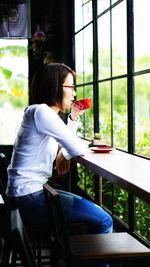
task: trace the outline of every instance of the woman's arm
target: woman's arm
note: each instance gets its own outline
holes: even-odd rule
[[[70,162],[71,164],[70,160],[66,160],[63,155],[61,150],[60,150],[57,155],[56,160],[56,164],[57,174],[60,175],[65,175],[70,169]]]
[[[56,112],[46,105],[42,103],[36,110],[34,116],[37,129],[40,133],[46,134],[54,138],[62,147],[61,151],[66,159],[69,160],[70,158],[85,154],[86,152],[86,147],[84,143],[81,139],[81,138],[77,137],[75,133],[71,131],[65,123],[60,118]]]

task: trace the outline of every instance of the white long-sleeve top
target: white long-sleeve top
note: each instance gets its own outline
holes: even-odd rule
[[[11,162],[8,168],[8,176],[7,195],[12,196],[21,196],[29,194],[37,191],[42,189],[44,184],[48,178],[52,176],[53,164],[57,154],[58,150],[58,144],[62,147],[61,149],[63,154],[66,159],[70,159],[75,156],[84,155],[86,151],[85,143],[75,134],[79,123],[72,121],[69,117],[67,125],[65,124],[56,112],[45,104],[41,104],[39,105],[31,105],[25,110],[23,120],[16,139],[14,146]]]

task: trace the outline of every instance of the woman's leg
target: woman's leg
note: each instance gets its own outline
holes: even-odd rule
[[[13,202],[10,198],[10,202],[11,202],[13,206],[14,204],[18,207],[22,217],[24,223],[31,224],[47,224],[48,222],[49,215],[48,214],[47,204],[45,194],[43,190],[41,190],[30,194],[29,194],[25,196],[13,198]]]
[[[112,220],[111,216],[100,207],[92,202],[85,199],[79,196],[63,190],[58,190],[60,194],[63,203],[64,209],[65,214],[68,221],[82,221],[86,223],[87,227],[87,233],[105,233],[112,232]],[[16,198],[18,207],[20,211],[25,222],[32,223],[48,223],[48,214],[47,205],[45,197],[45,194],[43,190],[30,194],[23,197]]]
[[[79,196],[66,191],[58,190],[61,196],[62,201],[63,203],[65,215],[68,221],[74,221],[72,222],[78,221],[82,221],[86,223],[87,229],[87,233],[108,233],[112,232],[112,225],[113,225],[111,216],[106,212],[99,206],[88,200]]]

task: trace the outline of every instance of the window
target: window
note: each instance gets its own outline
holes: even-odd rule
[[[115,147],[128,152],[150,158],[150,147],[149,143],[150,137],[150,91],[149,87],[150,81],[150,63],[149,48],[150,38],[147,33],[150,20],[149,12],[150,4],[147,0],[142,1],[134,0],[129,1],[123,0],[99,0],[95,1],[89,0],[74,0],[75,8],[75,31],[73,36],[75,43],[75,67],[77,74],[77,97],[93,96],[93,107],[92,111],[85,112],[84,118],[82,122],[82,133],[85,138],[92,139],[94,132],[100,131],[105,138],[107,142]],[[90,121],[90,127],[87,126]]]
[[[88,96],[93,96],[93,105],[91,110],[85,111],[81,126],[82,135],[89,140],[93,138],[94,132],[100,132],[105,139],[107,143],[121,150],[147,158],[150,158],[150,55],[149,51],[150,43],[149,30],[150,18],[149,14],[150,6],[150,1],[146,0],[141,1],[137,0],[85,0],[75,0],[75,31],[73,37],[75,45],[75,67],[77,74],[77,98]],[[129,225],[128,214],[135,218],[135,223],[133,226],[136,232],[140,234],[148,241],[150,237],[149,218],[149,211],[150,207],[140,199],[131,195],[118,186],[115,186],[103,177],[102,181],[103,185],[103,204],[106,209],[110,211],[112,215],[119,218],[118,222],[123,221],[123,225]],[[93,189],[91,185],[91,174],[89,175],[78,165],[79,186],[83,188],[92,196],[93,194]]]
[[[15,139],[18,128],[22,119],[24,109],[28,104],[28,40],[22,39],[16,39],[18,40],[10,39],[0,39],[0,115],[1,113],[0,120],[1,127],[0,142],[1,145],[8,145],[13,144]]]
[[[93,46],[92,11],[92,3],[91,1],[87,1],[77,0],[75,3],[75,53],[76,63],[75,61],[76,66],[77,78],[76,82],[77,88],[77,99],[82,98],[90,96],[91,96],[93,100]],[[92,109],[88,110],[82,117],[82,123],[80,131],[81,132],[83,137],[89,139],[93,133],[93,127],[90,127],[94,125],[93,119],[94,119],[92,115],[93,113],[93,106]]]

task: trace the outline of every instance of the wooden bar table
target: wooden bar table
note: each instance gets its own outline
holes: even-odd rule
[[[150,203],[150,160],[146,159],[120,151],[116,149],[108,153],[95,153],[88,148],[85,156],[80,156],[73,159],[73,160],[89,169],[90,170],[95,173],[120,186],[132,194],[140,198],[149,203]]]

